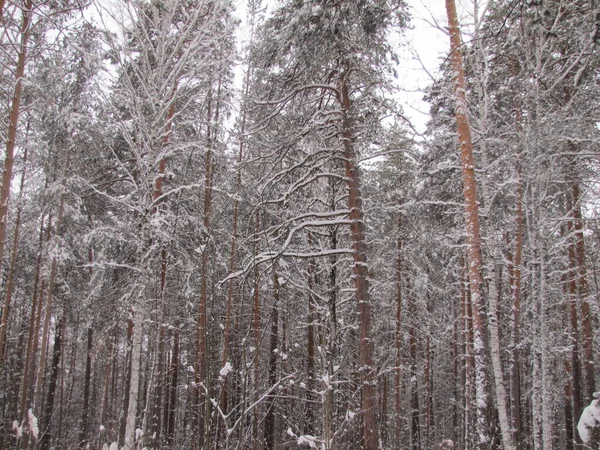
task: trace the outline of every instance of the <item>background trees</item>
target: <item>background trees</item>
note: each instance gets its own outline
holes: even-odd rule
[[[2,239],[2,323],[0,325],[2,448],[505,448],[511,439],[519,449],[578,448],[576,423],[596,388],[597,9],[589,2],[494,2],[478,9],[472,36],[463,29],[464,87],[460,110],[471,125],[481,266],[473,266],[468,255],[450,59],[427,93],[432,117],[425,138],[414,140],[394,98],[394,72],[403,69],[394,52],[392,33],[403,32],[409,12],[404,2],[284,2],[267,11],[259,2],[249,2],[241,32],[247,37],[238,62],[234,4],[178,0],[127,3],[112,11],[97,4],[97,24],[83,18],[96,15],[83,5],[7,3],[3,6],[2,73],[5,147],[15,146],[5,167],[6,236]],[[20,115],[14,120],[14,95],[21,85]]]

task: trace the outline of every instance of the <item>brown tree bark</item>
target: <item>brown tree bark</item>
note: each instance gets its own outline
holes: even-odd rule
[[[573,227],[575,246],[577,270],[577,294],[581,307],[582,347],[584,359],[583,367],[585,372],[586,392],[587,401],[592,401],[595,390],[595,371],[593,341],[593,333],[592,317],[589,302],[589,288],[587,278],[585,251],[584,230],[581,207],[581,197],[580,186],[578,180],[574,180],[571,185]],[[571,166],[575,166],[575,161],[573,161]]]
[[[65,315],[63,313],[56,326],[50,375],[48,390],[44,411],[43,431],[41,433],[39,446],[40,450],[48,450],[50,445],[53,433],[52,432],[51,421],[54,410],[54,404],[59,368],[62,352],[62,339],[65,321]]]
[[[23,157],[23,169],[21,175],[18,197],[18,204],[17,213],[14,226],[14,232],[12,249],[10,263],[5,290],[5,298],[0,325],[0,367],[3,366],[6,352],[5,343],[8,325],[8,319],[12,300],[12,296],[14,289],[14,276],[16,268],[17,257],[20,233],[21,218],[22,212],[22,204],[23,190],[26,178],[28,148],[26,145]]]
[[[350,118],[352,103],[349,92],[348,78],[350,73],[345,71],[340,78],[339,100],[343,116],[341,137],[344,150],[344,161],[348,190],[348,206],[351,223],[350,228],[354,262],[353,269],[355,294],[359,324],[359,358],[362,399],[363,433],[363,442],[364,450],[377,450],[379,437],[377,422],[376,383],[375,369],[373,365],[373,344],[370,337],[371,327],[371,304],[369,296],[369,289],[366,240],[365,239],[365,226],[363,218],[362,198],[360,192],[360,180],[356,154],[354,147],[354,135]]]
[[[14,151],[16,143],[18,123],[19,119],[22,88],[24,75],[26,64],[27,46],[30,35],[30,26],[33,4],[33,0],[26,0],[23,10],[20,30],[21,42],[20,42],[15,73],[15,84],[8,121],[9,123],[5,154],[4,168],[2,178],[2,185],[0,189],[0,271],[2,267],[2,262],[6,237],[6,231],[8,215],[8,205],[10,197],[14,159]],[[2,11],[0,8],[0,17],[2,17]]]
[[[446,8],[449,27],[451,50],[451,64],[453,76],[453,84],[455,100],[455,116],[457,125],[464,189],[468,271],[473,313],[473,325],[477,408],[476,433],[478,440],[478,448],[485,449],[489,444],[490,438],[489,433],[490,427],[488,414],[489,400],[486,361],[486,354],[483,318],[483,292],[482,261],[477,192],[477,185],[475,177],[475,165],[473,155],[473,147],[467,113],[466,85],[464,71],[464,64],[461,48],[462,44],[456,10],[455,0],[446,0]]]

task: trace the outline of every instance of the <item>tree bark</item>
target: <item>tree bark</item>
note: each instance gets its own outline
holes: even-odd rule
[[[21,218],[22,212],[22,204],[23,190],[26,178],[28,148],[26,145],[23,157],[23,165],[18,196],[18,205],[14,228],[13,244],[12,248],[10,264],[5,289],[5,300],[0,323],[0,367],[3,366],[6,352],[5,343],[7,333],[9,312],[10,310],[14,288],[14,276],[16,268],[17,257],[20,233]]]
[[[6,237],[6,231],[8,216],[8,205],[10,197],[14,159],[14,151],[16,143],[17,132],[20,110],[20,106],[23,80],[26,64],[27,47],[30,34],[30,24],[33,5],[33,0],[26,0],[23,10],[22,20],[20,28],[21,43],[20,43],[15,74],[15,84],[8,121],[9,123],[5,154],[4,168],[2,178],[2,185],[0,189],[0,271],[2,267],[2,262]],[[3,12],[0,9],[0,18]]]
[[[482,315],[483,309],[483,291],[482,262],[477,190],[471,133],[467,112],[466,85],[464,71],[464,65],[461,47],[461,39],[454,0],[446,0],[446,8],[448,19],[451,48],[451,61],[455,102],[455,115],[458,131],[463,180],[465,205],[465,223],[466,227],[468,271],[473,311],[473,325],[477,408],[476,433],[478,440],[477,446],[481,449],[486,449],[490,441],[489,432],[490,428],[488,414],[489,400],[486,361],[486,351],[484,343],[484,327]],[[505,445],[511,445],[510,439]]]
[[[367,248],[365,238],[365,226],[363,218],[362,198],[360,192],[360,181],[356,155],[353,143],[354,137],[350,117],[352,104],[349,93],[348,79],[349,73],[345,72],[341,77],[341,84],[339,92],[339,100],[342,108],[343,118],[341,138],[343,143],[344,153],[345,174],[348,187],[348,206],[351,223],[350,228],[354,262],[353,269],[355,293],[359,325],[359,351],[360,377],[362,395],[363,439],[364,450],[376,450],[378,446],[379,436],[377,424],[376,381],[375,371],[373,365],[373,344],[370,337],[371,321],[371,304],[369,296],[369,289],[367,257]]]
[[[54,404],[59,367],[62,351],[62,338],[64,329],[65,319],[64,312],[56,327],[54,341],[53,353],[51,365],[50,377],[46,402],[44,410],[44,420],[43,424],[44,430],[41,435],[40,440],[40,450],[48,450],[52,436],[52,431],[51,422],[54,410]]]
[[[279,316],[280,285],[277,273],[273,268],[273,290],[274,302],[272,308],[269,353],[268,378],[268,386],[270,387],[275,385],[277,381],[277,350],[278,338]],[[274,406],[276,393],[272,393],[268,398],[266,404],[266,413],[264,421],[264,437],[266,449],[270,450],[274,450],[276,442],[275,426],[276,424]]]
[[[82,413],[80,424],[80,429],[78,443],[78,447],[82,449],[86,447],[87,443],[88,421],[89,412],[90,392],[92,361],[93,337],[93,329],[90,324],[87,331],[87,342],[86,363],[84,385],[84,393]]]
[[[396,312],[395,335],[396,364],[395,373],[395,431],[396,441],[400,442],[402,431],[402,383],[402,306],[403,264],[403,250],[402,227],[402,215],[398,214],[397,258],[396,263]]]

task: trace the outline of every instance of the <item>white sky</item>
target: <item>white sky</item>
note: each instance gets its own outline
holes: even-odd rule
[[[439,67],[448,53],[449,47],[449,38],[446,33],[447,20],[444,0],[407,0],[411,17],[411,29],[407,30],[404,37],[405,45],[400,51],[400,65],[398,69],[398,85],[401,91],[399,99],[404,109],[405,116],[411,121],[419,133],[424,132],[429,118],[429,105],[423,101],[423,90],[435,79],[439,76]],[[460,17],[461,31],[465,32],[472,28],[473,20],[473,0],[457,0],[457,7]],[[479,0],[481,6],[487,0]],[[468,36],[464,36],[463,40],[468,40]]]

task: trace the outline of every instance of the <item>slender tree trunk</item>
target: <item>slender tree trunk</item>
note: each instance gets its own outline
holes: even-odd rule
[[[128,321],[127,332],[127,347],[128,351],[127,360],[127,367],[125,380],[122,413],[119,434],[119,446],[124,445],[125,441],[128,414],[130,403],[130,399],[132,368],[133,345],[134,333],[134,323],[133,316],[135,312],[133,310]],[[116,369],[114,373],[116,376]]]
[[[15,73],[15,84],[8,121],[9,126],[6,144],[4,168],[2,178],[2,185],[0,191],[0,270],[1,270],[5,244],[8,215],[8,205],[10,197],[14,159],[14,152],[16,141],[20,110],[20,104],[26,61],[27,47],[30,34],[30,24],[33,5],[33,0],[26,0],[22,14],[22,20],[20,30],[20,35],[21,39]],[[0,17],[2,17],[2,11],[3,5],[0,5]]]
[[[85,448],[88,443],[87,438],[90,395],[90,391],[92,363],[93,335],[93,329],[90,324],[87,331],[87,342],[86,363],[84,385],[84,393],[82,413],[80,424],[80,429],[78,443],[78,447],[82,449]]]
[[[316,318],[314,307],[314,301],[313,292],[315,288],[314,284],[315,268],[314,260],[311,259],[308,264],[308,301],[307,324],[307,348],[306,373],[307,381],[305,409],[304,434],[314,435],[314,424],[315,420],[314,405],[315,399],[313,394],[315,391],[315,329],[314,325]],[[310,247],[312,241],[311,234],[308,237]],[[326,386],[327,391],[330,386]]]
[[[376,450],[378,446],[379,436],[377,424],[376,381],[375,371],[373,365],[373,344],[370,337],[371,319],[371,304],[369,296],[367,253],[363,215],[362,200],[360,192],[360,181],[356,155],[353,143],[354,137],[350,119],[352,105],[349,93],[348,78],[348,73],[344,73],[341,78],[340,99],[343,115],[342,131],[341,136],[343,142],[344,152],[345,175],[348,183],[348,206],[351,223],[350,228],[354,262],[353,270],[355,291],[359,324],[359,357],[362,398],[363,432],[364,450]]]
[[[491,269],[494,271],[490,274],[489,287],[489,324],[491,356],[495,385],[498,416],[505,450],[517,450],[513,440],[508,412],[509,410],[506,401],[507,397],[503,375],[500,342],[498,319],[498,288],[499,284],[495,269]]]
[[[45,310],[45,315],[42,332],[42,339],[37,375],[34,402],[34,406],[36,409],[41,407],[41,400],[44,384],[44,378],[46,355],[48,343],[50,322],[52,314],[53,298],[56,279],[58,272],[58,261],[56,255],[52,261],[49,281],[46,295]],[[68,170],[70,157],[70,150],[67,155],[62,183],[62,190],[60,194],[60,200],[57,218],[55,225],[55,237],[60,238],[62,231],[62,223],[64,211],[66,180],[66,174]],[[55,245],[60,245],[57,241]]]
[[[564,360],[565,375],[566,373],[564,384],[564,413],[566,442],[565,443],[565,450],[573,450],[574,438],[574,427],[573,418],[572,397],[571,366],[569,360]]]
[[[402,217],[399,213],[398,218],[397,258],[396,263],[396,307],[395,340],[396,359],[395,378],[395,432],[396,442],[400,442],[402,431],[402,363],[402,292],[403,254],[402,225]]]
[[[516,445],[522,445],[523,436],[521,415],[520,344],[521,296],[521,276],[522,254],[524,233],[523,224],[523,188],[520,165],[519,161],[517,168],[517,192],[515,222],[515,243],[514,258],[510,258],[509,272],[511,289],[512,305],[511,355],[510,390],[511,388],[511,424],[514,431],[515,441]]]
[[[570,319],[571,350],[572,358],[571,363],[572,369],[573,391],[573,411],[575,419],[579,417],[583,409],[583,402],[582,387],[579,351],[579,327],[577,297],[577,273],[576,250],[575,244],[570,240],[568,247],[569,268],[568,273],[568,292]],[[567,230],[569,236],[573,231],[573,224],[570,220],[567,224]],[[569,211],[571,205],[569,204]]]
[[[274,386],[277,381],[277,346],[278,342],[279,316],[280,285],[277,273],[273,268],[273,289],[274,303],[272,309],[269,354],[268,379],[269,387]],[[275,399],[276,393],[272,393],[268,398],[266,404],[266,411],[264,427],[264,437],[266,449],[271,450],[275,449],[276,442],[275,425],[276,427],[275,404]]]
[[[171,360],[169,390],[169,399],[167,412],[168,416],[167,424],[166,443],[169,448],[172,448],[174,442],[177,406],[177,389],[178,377],[179,355],[179,332],[175,330],[173,338],[173,346]]]
[[[451,59],[455,100],[455,114],[458,131],[463,178],[465,205],[465,219],[468,250],[467,254],[469,279],[473,311],[473,321],[477,409],[476,432],[478,439],[478,447],[482,450],[486,449],[490,442],[488,416],[487,412],[489,405],[489,401],[486,362],[486,351],[484,343],[484,327],[482,315],[483,309],[483,292],[482,263],[477,195],[477,190],[471,133],[467,113],[466,87],[463,58],[461,48],[461,39],[454,0],[446,0],[446,5],[449,27],[451,46]],[[504,445],[513,448],[512,439],[503,432]]]
[[[140,390],[141,348],[143,331],[142,329],[145,316],[144,294],[144,286],[141,286],[136,303],[137,307],[133,313],[133,331],[131,355],[131,368],[129,380],[129,388],[125,394],[129,397],[128,404],[126,411],[126,416],[124,442],[124,446],[125,450],[134,450],[136,441],[135,433],[139,394]]]
[[[475,365],[473,347],[473,328],[472,305],[470,292],[468,282],[468,277],[465,273],[461,282],[461,298],[463,325],[463,344],[464,348],[463,352],[464,356],[464,420],[463,429],[465,450],[472,450],[474,445],[472,429],[474,425],[474,406],[473,402],[474,396],[474,391]]]
[[[410,309],[410,313],[412,317],[412,323],[409,328],[409,345],[410,353],[411,375],[410,383],[411,395],[411,450],[422,450],[421,439],[420,409],[419,400],[418,378],[417,365],[417,339],[416,334],[417,312],[414,299],[409,296]]]
[[[26,145],[23,157],[23,169],[21,175],[18,197],[18,205],[14,228],[13,244],[12,248],[10,264],[5,289],[5,299],[0,325],[0,366],[4,365],[4,361],[6,352],[5,343],[8,325],[8,318],[12,300],[12,296],[14,289],[14,276],[16,268],[19,241],[22,210],[22,205],[23,189],[25,184],[27,163],[28,148]],[[29,122],[26,127],[29,129]]]
[[[52,436],[52,429],[51,422],[54,410],[54,402],[58,377],[59,367],[62,351],[62,337],[64,329],[65,317],[64,312],[62,317],[58,322],[55,333],[52,362],[51,365],[50,377],[44,414],[43,431],[40,438],[40,450],[48,450]]]
[[[593,332],[592,319],[589,302],[589,288],[587,278],[587,273],[585,264],[585,253],[584,230],[581,207],[581,195],[579,183],[576,179],[571,185],[573,227],[575,244],[577,271],[577,282],[578,296],[581,307],[581,320],[583,339],[582,346],[584,358],[584,363],[583,365],[585,373],[587,401],[592,401],[595,390],[595,372],[593,342]],[[575,160],[571,165],[575,166]],[[575,167],[571,170],[575,173]]]
[[[35,370],[34,364],[35,355],[37,348],[40,312],[38,312],[38,304],[41,304],[39,292],[39,283],[42,260],[42,251],[44,240],[44,218],[42,215],[40,226],[38,252],[35,269],[34,284],[34,289],[29,319],[28,336],[27,345],[25,353],[25,363],[22,376],[19,416],[24,417],[25,411],[28,401],[30,388],[32,383],[32,374]]]

